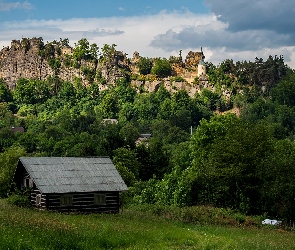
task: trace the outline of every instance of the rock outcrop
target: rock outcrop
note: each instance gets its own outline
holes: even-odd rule
[[[86,85],[98,79],[103,79],[104,83],[100,89],[106,89],[110,84],[114,84],[116,80],[127,75],[139,74],[139,70],[137,64],[141,57],[138,52],[134,52],[133,57],[129,60],[126,54],[111,47],[110,53],[107,58],[101,58],[97,60],[87,60],[84,58],[77,62],[73,58],[74,49],[67,45],[56,41],[44,45],[42,38],[34,38],[30,39],[24,38],[21,40],[13,40],[10,47],[5,47],[0,52],[0,77],[6,82],[10,89],[14,89],[17,83],[18,79],[23,78],[45,80],[50,76],[56,76],[65,81],[72,81],[77,77],[81,79],[85,85]],[[203,52],[194,52],[190,51],[183,62],[181,54],[177,57],[170,57],[174,76],[180,76],[186,81],[182,82],[172,82],[168,79],[157,80],[153,81],[132,81],[133,86],[142,88],[146,91],[156,91],[159,85],[163,83],[166,88],[172,92],[178,89],[185,89],[193,96],[198,89],[192,84],[198,73],[198,64],[204,57]]]

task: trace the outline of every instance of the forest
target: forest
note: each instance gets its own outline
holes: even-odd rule
[[[201,205],[230,208],[248,215],[267,215],[275,218],[295,220],[295,81],[295,71],[286,65],[282,56],[270,56],[265,60],[256,57],[253,62],[249,61],[235,62],[229,58],[218,65],[206,62],[207,76],[212,89],[204,88],[192,97],[184,90],[169,92],[162,84],[155,93],[134,88],[130,81],[135,77],[163,79],[170,76],[172,59],[158,59],[152,64],[150,58],[142,58],[139,63],[140,75],[134,76],[128,72],[105,90],[99,91],[99,84],[107,84],[98,73],[94,76],[84,68],[85,73],[91,76],[90,84],[85,85],[80,78],[76,77],[73,82],[63,81],[54,75],[44,80],[20,78],[14,90],[9,89],[4,79],[0,80],[0,197],[7,197],[18,158],[22,156],[62,156],[75,157],[110,156],[130,190],[124,197],[124,204],[158,204],[179,207]],[[79,60],[107,60],[107,55],[115,47],[105,46],[102,54],[97,55],[97,47],[91,45],[88,50],[82,50],[79,43],[68,63],[75,59],[75,67],[79,67]],[[51,66],[57,70],[61,66],[58,59],[47,56]],[[135,144],[141,134],[151,134],[151,137],[141,143]],[[23,127],[25,132],[14,132],[12,127]],[[46,55],[46,47],[40,49],[40,55]],[[193,84],[198,85],[200,80],[196,77]],[[118,123],[112,123],[107,119],[117,119]],[[225,90],[230,91],[230,95],[224,95]]]

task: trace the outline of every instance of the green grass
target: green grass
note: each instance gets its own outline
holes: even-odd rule
[[[248,219],[244,220],[244,224],[239,224],[240,218],[235,222],[231,218],[237,216],[227,211],[221,211],[208,207],[184,209],[152,207],[137,207],[126,209],[119,214],[114,215],[104,214],[63,214],[18,207],[9,205],[4,200],[0,200],[0,249],[20,249],[25,250],[34,249],[88,249],[188,249],[295,249],[295,233],[266,227],[257,227],[254,222],[247,224]],[[223,223],[218,218],[224,218]]]

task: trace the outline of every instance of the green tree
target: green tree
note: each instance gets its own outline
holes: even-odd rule
[[[295,183],[294,185],[295,171],[294,165],[295,163],[295,146],[293,141],[287,140],[279,140],[275,142],[273,153],[265,160],[265,167],[261,167],[258,172],[259,177],[263,180],[262,185],[260,189],[260,194],[262,206],[262,212],[267,213],[271,216],[280,218],[284,218],[294,220],[295,216],[295,199],[294,201],[295,193]]]
[[[170,172],[168,161],[168,157],[167,153],[164,149],[163,146],[163,142],[157,138],[150,138],[148,143],[148,147],[150,158],[150,170],[151,174],[150,179],[155,174],[156,178],[161,179],[164,175],[165,173]]]
[[[99,105],[94,108],[97,115],[103,118],[110,118],[108,119],[116,118],[119,110],[118,107],[118,101],[116,92],[112,90],[107,90],[109,91],[105,91],[101,92],[101,101]]]
[[[167,98],[165,100],[161,102],[159,107],[158,110],[157,117],[160,119],[168,120],[172,117],[173,111],[172,107],[172,103],[171,99]]]
[[[32,131],[28,131],[22,134],[17,138],[17,142],[25,149],[27,153],[32,153],[36,152],[37,148],[37,143],[36,141],[37,133],[35,133]]]
[[[130,121],[137,121],[138,119],[138,110],[134,107],[133,103],[132,103],[127,102],[122,105],[121,106],[118,115],[119,121],[125,123],[123,122]]]
[[[96,61],[98,57],[98,55],[99,49],[95,43],[90,45],[89,41],[85,38],[81,38],[76,44],[75,42],[75,47],[73,52],[73,56],[75,60],[75,61],[79,63],[79,65],[81,64],[81,60],[89,60]]]
[[[63,82],[62,83],[60,89],[58,93],[57,97],[60,101],[62,103],[68,103],[72,105],[75,103],[76,99],[76,90],[73,85],[73,84],[67,81]]]
[[[183,109],[178,110],[170,117],[170,121],[172,125],[178,127],[184,131],[190,131],[190,129],[192,125],[191,113],[190,111],[183,108]]]
[[[139,172],[140,164],[137,159],[136,155],[131,149],[127,148],[119,148],[113,151],[114,154],[113,161],[118,171],[123,173],[123,178],[127,186],[132,186],[136,183],[135,182],[139,180]]]
[[[157,116],[158,108],[158,102],[156,98],[155,97],[155,93],[149,93],[145,95],[137,95],[135,98],[134,103],[134,107],[138,115],[138,119],[142,121],[145,121],[152,120]]]
[[[114,124],[106,123],[108,124],[100,123],[97,127],[93,126],[91,130],[94,131],[96,130],[98,134],[97,147],[97,155],[107,155],[111,157],[113,156],[113,151],[118,148],[120,148],[124,146],[124,141],[120,134],[120,130],[121,128],[120,124]]]
[[[137,158],[137,159],[140,163],[139,174],[139,176],[142,181],[146,181],[153,177],[154,171],[151,160],[149,149],[145,144],[140,144],[142,145],[137,146],[134,151],[135,151]]]
[[[144,57],[140,57],[140,59],[137,64],[137,65],[139,69],[139,73],[145,75],[150,74],[151,72],[152,67],[152,63],[151,59]]]
[[[9,147],[12,146],[16,139],[16,138],[13,132],[10,128],[3,128],[1,129],[0,130],[0,152],[3,152],[4,149]]]
[[[209,203],[223,207],[231,207],[239,210],[245,213],[252,213],[257,214],[261,213],[261,201],[259,196],[262,180],[257,173],[261,170],[265,168],[264,162],[273,152],[274,141],[270,128],[261,124],[250,124],[244,123],[239,119],[233,115],[225,115],[213,117],[210,121],[203,120],[192,139],[192,153],[193,161],[191,171],[196,172],[196,180],[192,181],[192,189],[195,185],[195,196],[191,198],[191,202]]]
[[[201,97],[204,105],[208,107],[209,108],[213,111],[217,109],[218,105],[217,106],[219,99],[220,101],[220,95],[218,93],[211,91],[208,89],[204,88],[201,93]]]
[[[1,77],[0,80],[0,102],[11,102],[13,98],[12,94],[8,87],[5,83],[3,79]]]
[[[172,71],[172,67],[169,61],[165,58],[161,59],[162,58],[157,58],[155,61],[151,71],[152,73],[153,74],[159,77],[167,77],[171,75]]]
[[[182,142],[188,141],[190,137],[188,132],[187,131],[189,130],[183,130],[179,127],[178,126],[174,126],[170,128],[169,128],[167,137],[164,140],[164,144],[172,144],[177,145]]]
[[[24,78],[20,78],[17,82],[17,85],[13,93],[14,98],[17,104],[21,105],[22,104],[34,104],[37,102],[38,98],[38,94],[36,88],[36,84],[34,80],[29,80]]]
[[[106,44],[104,44],[101,50],[102,54],[101,52],[100,58],[100,62],[105,63],[110,63],[112,59],[113,59],[115,55],[116,49],[115,49],[117,45],[115,44],[110,45]]]
[[[156,96],[155,96],[159,104],[160,103],[161,103],[167,99],[170,99],[171,98],[171,94],[169,92],[164,86],[162,83],[156,92]]]
[[[288,71],[288,73],[285,78],[276,85],[271,91],[271,96],[273,100],[278,102],[280,104],[290,106],[295,106],[295,73],[292,71]]]
[[[171,98],[172,104],[171,102],[172,108],[172,110],[174,114],[179,110],[186,109],[186,110],[190,110],[191,108],[191,101],[192,101],[190,97],[187,92],[188,91],[182,90],[180,90],[174,93],[173,94]]]
[[[43,103],[45,102],[52,97],[51,89],[47,81],[38,80],[34,82],[36,83],[35,84],[36,94],[38,97],[38,103]]]
[[[135,147],[135,142],[138,137],[140,137],[139,131],[138,130],[134,125],[133,123],[129,122],[127,122],[120,130],[120,135],[124,141],[126,146],[130,146],[128,147],[133,148]]]
[[[8,148],[2,153],[0,153],[0,196],[2,197],[6,197],[6,196],[9,191],[13,176],[14,173],[17,165],[18,158],[25,155],[25,151],[24,148],[17,146],[13,146],[9,148]]]
[[[0,101],[0,128],[9,128],[14,125],[15,118],[12,113],[9,109],[9,107],[6,103],[2,102],[2,104]]]
[[[132,103],[134,102],[134,99],[136,94],[136,90],[130,86],[130,82],[127,81],[127,79],[123,78],[116,81],[116,86],[115,91],[117,95],[118,99],[118,104],[121,106],[127,103],[127,102]]]

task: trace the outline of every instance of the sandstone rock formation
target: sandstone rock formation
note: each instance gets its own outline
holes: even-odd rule
[[[73,55],[74,49],[67,45],[55,41],[44,45],[42,38],[34,38],[30,39],[24,38],[21,40],[13,40],[10,47],[3,48],[0,52],[0,77],[6,82],[10,89],[14,89],[19,78],[24,78],[44,80],[51,76],[56,76],[63,80],[72,82],[77,76],[86,85],[94,81],[99,77],[104,80],[104,84],[100,87],[101,90],[106,89],[110,84],[114,84],[117,79],[134,74],[139,74],[139,70],[137,66],[140,56],[138,52],[134,52],[132,59],[128,59],[126,54],[111,47],[111,53],[109,53],[107,58],[101,58],[97,60],[80,60],[79,63],[73,61]],[[190,51],[183,62],[181,52],[179,57],[170,57],[174,76],[180,76],[186,81],[182,82],[174,82],[167,79],[152,81],[133,81],[132,84],[137,88],[141,87],[147,91],[156,91],[161,83],[171,92],[181,89],[185,89],[193,96],[199,88],[192,84],[195,78],[198,74],[198,64],[204,57],[203,52],[194,52]],[[206,76],[202,76],[201,85],[206,84]],[[54,65],[56,60],[57,66]]]

